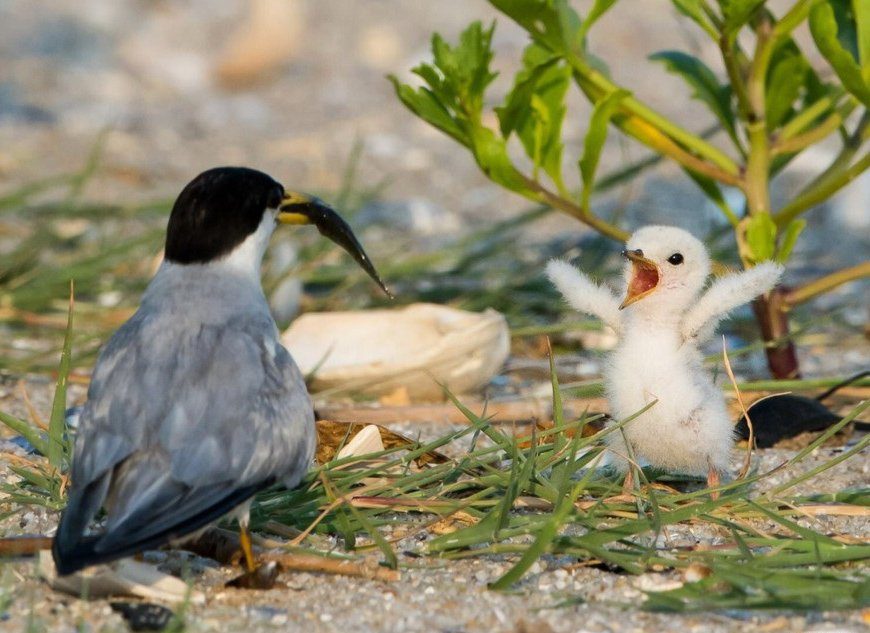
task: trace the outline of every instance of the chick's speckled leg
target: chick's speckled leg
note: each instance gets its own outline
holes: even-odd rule
[[[626,472],[626,475],[623,482],[622,489],[623,494],[632,494],[634,487],[634,472],[633,467],[630,466]]]
[[[717,488],[720,484],[720,472],[710,465],[708,472],[707,478],[707,482],[708,488]],[[711,494],[711,500],[717,500],[720,494],[719,491],[712,491]]]

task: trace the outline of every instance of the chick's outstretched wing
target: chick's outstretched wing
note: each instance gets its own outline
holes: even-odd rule
[[[772,262],[764,262],[742,272],[728,275],[713,282],[711,286],[687,312],[682,322],[681,330],[685,340],[704,341],[713,335],[719,322],[732,310],[771,290],[777,282],[783,271],[783,266]]]
[[[166,543],[207,526],[274,481],[296,484],[308,467],[314,447],[313,412],[301,374],[286,350],[278,343],[272,322],[248,317],[196,328],[175,328],[170,320],[135,316],[112,338],[97,363],[77,436],[69,501],[55,540],[55,558],[62,573]],[[85,529],[102,505],[109,513],[103,533],[85,537]]]
[[[573,266],[566,262],[554,259],[549,262],[546,268],[547,276],[574,309],[597,317],[613,329],[618,331],[620,322],[619,307],[619,299],[607,288],[597,284]]]

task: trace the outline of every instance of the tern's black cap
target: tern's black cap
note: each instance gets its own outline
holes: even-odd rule
[[[257,230],[266,208],[278,209],[284,194],[283,186],[267,175],[254,169],[240,167],[219,167],[205,171],[192,180],[183,190],[174,204],[168,224],[165,248],[165,259],[182,264],[205,263],[226,255]]]

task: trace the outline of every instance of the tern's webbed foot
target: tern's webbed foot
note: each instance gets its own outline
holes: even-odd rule
[[[280,566],[277,562],[271,561],[267,561],[257,566],[251,571],[247,571],[239,576],[227,582],[225,586],[249,589],[257,589],[264,590],[273,588],[280,572]]]

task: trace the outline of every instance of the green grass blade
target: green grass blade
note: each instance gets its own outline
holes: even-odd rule
[[[0,421],[5,425],[26,439],[36,450],[39,454],[46,455],[48,451],[48,442],[34,426],[7,413],[0,411]]]
[[[571,480],[570,472],[567,467],[559,483],[559,490],[560,498],[555,510],[548,521],[540,529],[534,542],[525,551],[518,562],[502,576],[488,586],[492,589],[501,590],[509,587],[521,578],[540,556],[549,550],[561,527],[574,507],[574,503],[584,487],[579,484],[571,488],[570,484]],[[578,435],[572,438],[571,448],[566,458],[566,464],[573,463],[576,455]]]
[[[49,423],[48,459],[50,465],[59,472],[63,470],[65,459],[69,454],[64,439],[67,383],[71,364],[71,347],[73,323],[74,297],[74,286],[71,280],[68,316],[67,324],[61,356]]]

